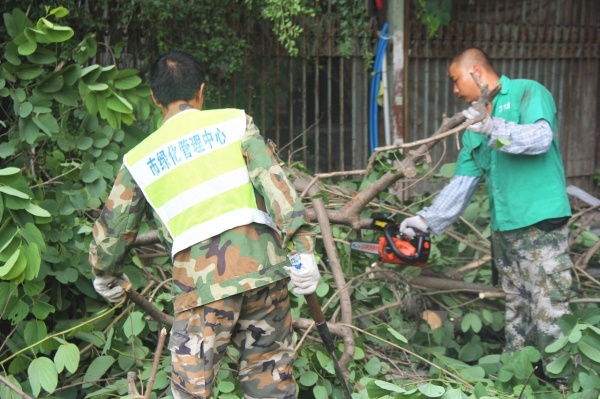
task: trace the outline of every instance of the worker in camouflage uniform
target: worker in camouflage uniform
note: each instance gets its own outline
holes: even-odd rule
[[[463,112],[467,119],[481,118],[485,114],[484,119],[471,125],[462,137],[463,146],[458,156],[454,177],[435,199],[432,205],[419,211],[416,216],[405,219],[400,229],[412,236],[414,228],[440,234],[459,217],[469,204],[479,182],[484,180],[488,188],[491,218],[493,259],[506,294],[505,334],[508,352],[514,352],[529,344],[538,348],[545,366],[554,358],[543,352],[546,346],[563,335],[557,321],[569,311],[571,276],[571,261],[568,254],[568,233],[567,224],[571,211],[565,187],[565,176],[557,139],[556,107],[552,95],[536,81],[498,76],[485,52],[472,48],[455,57],[450,66],[449,73],[454,83],[454,93],[470,104],[479,98],[481,91],[471,75],[472,71],[490,90],[501,84],[502,88],[486,111],[472,106]]]
[[[238,374],[246,398],[295,398],[296,384],[293,375],[293,340],[288,285],[296,295],[314,293],[320,277],[314,254],[314,239],[306,223],[304,207],[270,147],[265,143],[252,119],[241,110],[229,109],[202,111],[204,78],[200,64],[187,53],[170,51],[159,58],[151,71],[151,89],[153,100],[162,110],[164,121],[160,128],[125,155],[123,165],[99,218],[94,225],[90,256],[96,291],[113,303],[121,301],[125,294],[119,283],[129,279],[122,271],[122,260],[135,241],[143,216],[154,226],[172,258],[172,291],[174,298],[174,323],[170,333],[169,348],[172,354],[172,389],[175,399],[212,397],[215,377],[227,347],[231,342],[240,352]],[[291,245],[300,257],[301,267],[291,268],[286,249]]]

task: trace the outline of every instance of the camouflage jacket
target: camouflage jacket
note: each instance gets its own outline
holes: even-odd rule
[[[314,237],[305,219],[305,209],[295,190],[282,169],[279,160],[261,136],[251,117],[247,116],[245,132],[242,139],[242,149],[259,208],[268,213],[276,224],[282,235],[263,224],[253,224],[236,227],[192,246],[174,255],[172,275],[173,279],[172,289],[175,313],[179,312],[268,284],[288,277],[282,266],[288,264],[286,246],[290,240],[297,252],[314,252]],[[93,239],[89,251],[89,259],[94,276],[119,275],[122,271],[122,260],[133,246],[144,217],[157,231],[162,242],[170,253],[171,241],[168,232],[125,167],[121,167],[109,196],[100,215],[93,228]]]

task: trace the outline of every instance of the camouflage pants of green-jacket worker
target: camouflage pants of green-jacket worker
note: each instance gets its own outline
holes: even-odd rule
[[[238,372],[245,398],[295,398],[296,383],[293,374],[293,340],[292,321],[286,279],[274,283],[176,314],[170,337],[169,346],[172,356],[172,390],[175,399],[201,398],[212,398],[215,378],[227,347],[231,342],[239,351]]]
[[[571,272],[572,263],[568,253],[568,230],[566,225],[550,231],[544,231],[534,227],[530,227],[504,232],[493,232],[492,237],[494,259],[506,296],[505,329],[507,352],[511,353],[527,346],[535,346],[540,352],[545,367],[556,357],[544,353],[544,347],[563,336],[557,321],[564,315],[569,313],[570,286],[572,281]]]

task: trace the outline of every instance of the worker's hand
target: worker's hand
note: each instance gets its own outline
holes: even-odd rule
[[[113,302],[120,302],[124,296],[125,296],[126,292],[122,285],[125,282],[130,284],[130,281],[126,274],[122,274],[120,277],[111,276],[95,277],[93,284],[94,288],[101,296],[105,297],[108,301]]]
[[[421,216],[417,215],[412,217],[404,219],[401,223],[399,229],[400,233],[404,234],[411,240],[415,237],[416,233],[415,234],[414,228],[424,232],[428,232],[428,227],[424,219]]]
[[[313,293],[317,288],[320,278],[320,272],[319,272],[316,260],[315,255],[311,253],[299,253],[300,261],[300,265],[295,267],[293,266],[283,266],[290,276],[290,280],[289,287],[295,295],[307,295]]]
[[[467,128],[467,129],[471,131],[489,136],[494,128],[494,124],[492,119],[485,110],[483,112],[485,115],[484,119],[479,122],[474,123]],[[467,118],[467,121],[482,117],[480,116],[483,114],[473,105],[467,109],[462,111],[463,115]]]

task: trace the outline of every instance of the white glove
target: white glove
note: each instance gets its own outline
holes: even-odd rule
[[[426,232],[428,231],[428,227],[424,219],[421,216],[417,215],[412,217],[404,219],[401,223],[399,229],[400,233],[402,233],[412,240],[416,234],[413,228]]]
[[[126,292],[122,285],[123,282],[130,283],[130,281],[126,274],[122,274],[120,277],[110,276],[99,277],[95,277],[93,284],[95,290],[98,293],[109,301],[112,302],[120,302],[124,296],[125,296]]]
[[[283,266],[290,276],[290,280],[289,287],[295,295],[307,295],[313,293],[317,288],[320,278],[320,272],[319,272],[316,260],[315,255],[311,253],[299,253],[300,261],[300,265],[295,267],[293,266]]]
[[[467,129],[471,131],[489,136],[494,128],[494,124],[492,119],[486,111],[484,119],[479,122],[474,123],[467,128]],[[467,121],[475,119],[480,118],[482,113],[474,106],[472,106],[467,109],[462,111],[463,115],[467,118]]]

